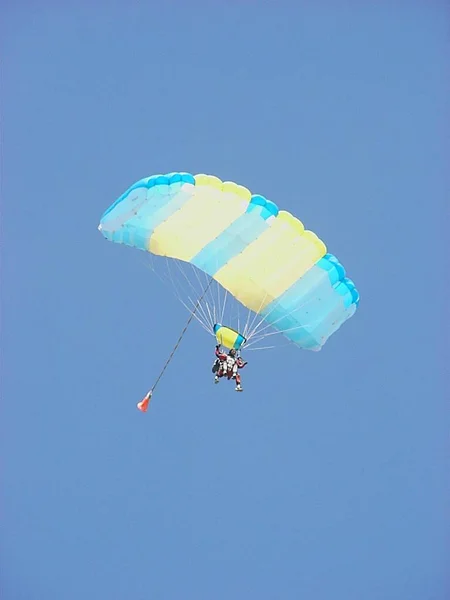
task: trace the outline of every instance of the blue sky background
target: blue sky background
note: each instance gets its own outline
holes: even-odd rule
[[[1,432],[2,475],[1,600],[212,600],[444,600],[449,598],[449,411],[445,396],[444,370],[449,331],[444,308],[448,291],[448,190],[449,12],[444,2],[180,2],[150,2],[4,2],[1,9],[2,67],[2,387]],[[288,345],[275,352],[249,353],[244,395],[235,394],[231,385],[213,386],[210,371],[214,342],[194,323],[144,416],[134,406],[153,382],[186,320],[185,310],[143,263],[142,253],[107,243],[96,230],[101,214],[136,178],[176,170],[210,173],[239,182],[298,215],[342,261],[361,292],[360,310],[319,353],[308,353]]]

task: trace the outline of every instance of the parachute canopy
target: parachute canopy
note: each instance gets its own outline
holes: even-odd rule
[[[344,268],[335,256],[327,252],[326,246],[312,231],[306,230],[302,222],[290,213],[279,209],[275,203],[233,182],[223,182],[216,176],[176,172],[165,175],[157,175],[142,179],[130,187],[102,216],[99,229],[106,239],[185,263],[189,263],[215,280],[222,289],[259,318],[260,322],[270,326],[304,349],[319,350],[330,336],[355,312],[359,302],[359,294],[352,280],[347,277]],[[210,331],[227,347],[241,347],[250,337],[248,330],[241,333],[220,325],[213,318]]]

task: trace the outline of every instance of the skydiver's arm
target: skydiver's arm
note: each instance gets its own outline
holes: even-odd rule
[[[225,360],[226,358],[226,354],[222,353],[220,350],[220,346],[216,346],[215,350],[215,354],[218,359],[219,357],[219,360]]]

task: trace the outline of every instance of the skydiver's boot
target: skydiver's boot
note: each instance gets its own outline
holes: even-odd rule
[[[242,388],[240,383],[238,383],[235,388],[235,391],[240,392],[244,391],[243,390],[243,388]]]
[[[214,383],[217,384],[219,383],[219,379],[218,375],[215,375],[214,379]]]

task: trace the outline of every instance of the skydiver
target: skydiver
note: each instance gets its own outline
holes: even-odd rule
[[[217,385],[219,378],[226,376],[228,380],[231,379],[235,379],[236,383],[235,390],[239,392],[243,391],[241,384],[241,378],[238,370],[244,367],[248,363],[241,358],[241,357],[237,355],[236,349],[233,348],[226,354],[220,350],[220,345],[217,345],[215,349],[216,360],[215,360],[212,371],[215,375],[214,381]]]

